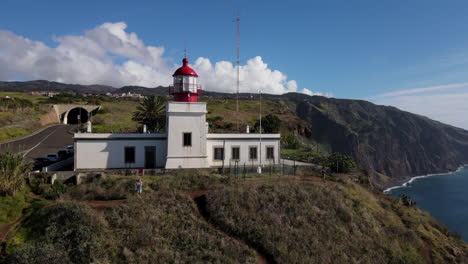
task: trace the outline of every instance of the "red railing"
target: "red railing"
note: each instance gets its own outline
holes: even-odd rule
[[[187,92],[200,94],[202,92],[201,85],[196,84],[184,83],[182,84],[177,84],[169,86],[169,92],[170,94],[181,93]]]

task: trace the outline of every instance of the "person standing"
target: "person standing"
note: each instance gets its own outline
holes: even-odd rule
[[[143,181],[142,181],[141,177],[139,177],[135,184],[135,190],[138,196],[140,196],[142,192]]]

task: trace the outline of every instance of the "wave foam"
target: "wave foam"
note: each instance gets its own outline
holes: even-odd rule
[[[446,173],[442,173],[430,174],[412,177],[409,181],[405,182],[401,185],[391,187],[384,190],[384,191],[382,192],[386,194],[395,189],[406,187],[410,186],[408,185],[419,179],[424,178],[435,176],[444,175],[448,175],[456,173],[464,169],[462,168],[468,167],[468,164],[465,164],[460,166],[454,171],[450,171]]]

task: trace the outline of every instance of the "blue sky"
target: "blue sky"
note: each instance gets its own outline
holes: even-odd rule
[[[153,84],[142,72],[152,74],[163,83],[168,81],[164,76],[171,71],[183,56],[185,46],[192,62],[198,70],[205,74],[207,86],[215,91],[218,85],[223,92],[230,89],[229,83],[222,80],[232,80],[232,65],[217,62],[235,62],[235,16],[238,9],[241,16],[241,65],[245,65],[243,87],[259,85],[262,89],[276,93],[293,90],[332,95],[338,98],[364,99],[379,103],[392,105],[461,127],[468,128],[468,108],[462,99],[468,99],[468,2],[464,1],[243,1],[86,1],[58,1],[4,0],[0,5],[0,29],[11,34],[0,36],[0,45],[23,38],[41,43],[54,52],[75,47],[74,53],[84,48],[76,48],[76,40],[64,41],[67,36],[88,37],[86,32],[93,31],[90,35],[97,36],[105,23],[112,23],[103,27],[113,32],[115,27],[129,35],[133,32],[145,49],[149,47],[163,48],[152,61],[145,61],[142,55],[133,55],[122,51],[122,47],[106,50],[109,56],[104,58],[103,62],[119,65],[128,61],[126,76],[138,76],[133,79],[124,78],[119,82],[112,82],[111,69],[87,80],[83,77],[83,83],[110,80],[110,85]],[[0,74],[0,79],[7,80],[41,78],[77,82],[81,80],[59,75],[63,71],[30,73],[31,69],[18,64],[16,69],[11,65]],[[450,98],[458,98],[461,106],[454,106]],[[0,46],[0,67],[2,52],[15,53]],[[87,60],[82,67],[99,64]],[[210,80],[206,75],[220,75]],[[50,55],[59,61],[63,56]],[[41,52],[43,48],[26,48]],[[86,72],[79,71],[75,74],[84,76]],[[434,87],[446,87],[442,89],[430,89]]]

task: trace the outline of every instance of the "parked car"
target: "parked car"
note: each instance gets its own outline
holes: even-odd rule
[[[66,147],[68,148],[66,150],[69,152],[67,153],[73,154],[74,152],[74,145],[70,145]]]
[[[58,154],[58,158],[59,160],[63,160],[69,157],[69,152],[66,150],[60,150],[56,153]]]
[[[56,153],[50,153],[47,155],[47,159],[52,162],[55,162],[59,160],[59,155]]]
[[[34,163],[33,170],[40,170],[44,167],[49,165],[50,164],[50,160],[47,158],[44,157],[34,158]]]

